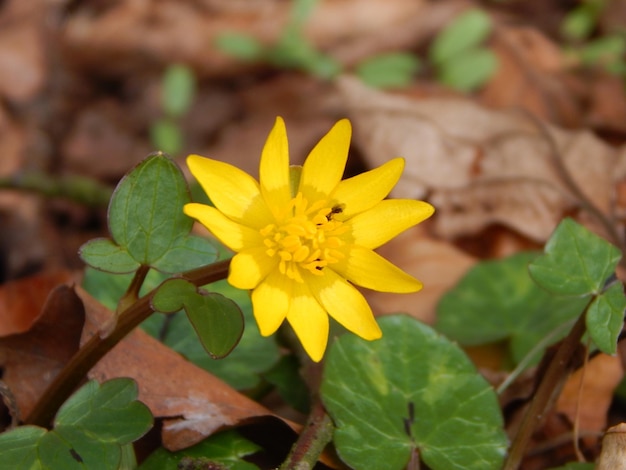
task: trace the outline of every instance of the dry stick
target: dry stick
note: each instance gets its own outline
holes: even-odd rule
[[[626,253],[626,240],[619,234],[611,220],[589,199],[574,180],[563,161],[563,157],[556,143],[554,138],[547,128],[546,124],[531,114],[526,114],[540,133],[547,143],[549,148],[549,157],[553,166],[564,184],[571,192],[578,201],[583,209],[590,213],[602,226],[611,239],[620,249],[622,253]],[[626,259],[622,258],[621,262],[626,268]]]
[[[97,333],[93,336],[81,347],[53,380],[35,406],[29,416],[25,419],[25,423],[46,427],[50,425],[57,411],[80,383],[92,367],[121,340],[144,320],[154,312],[150,302],[157,289],[155,289],[131,305],[120,314],[113,330],[105,338]],[[230,260],[225,260],[181,274],[181,277],[196,285],[200,286],[223,279],[227,276]]]
[[[525,450],[534,430],[543,419],[551,400],[558,391],[559,387],[565,377],[569,374],[572,367],[572,359],[586,330],[586,324],[585,320],[588,308],[594,298],[592,298],[566,338],[562,341],[550,363],[525,413],[523,420],[510,448],[503,470],[517,470],[524,456]]]

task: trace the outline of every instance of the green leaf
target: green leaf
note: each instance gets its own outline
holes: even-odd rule
[[[212,359],[197,339],[193,328],[185,314],[175,314],[169,319],[163,341],[167,345],[184,356],[193,363],[219,377],[238,390],[252,389],[260,384],[260,375],[268,370],[279,360],[279,351],[274,339],[261,337],[254,320],[250,298],[248,292],[234,288],[225,281],[221,281],[210,285],[211,290],[222,294],[236,302],[244,315],[246,327],[238,345],[228,356],[219,360]],[[151,319],[150,331],[153,335],[162,330],[164,318],[157,324],[157,318],[154,314]]]
[[[86,291],[109,309],[115,310],[120,299],[127,289],[129,284],[133,278],[133,274],[113,274],[87,267],[85,270],[82,281],[82,286]],[[155,270],[150,270],[148,273],[138,295],[143,296],[166,279],[166,275]]]
[[[271,369],[263,374],[263,377],[271,384],[276,387],[278,394],[291,406],[298,411],[304,413],[308,413],[310,403],[310,392],[300,374],[300,364],[296,357],[292,355],[288,355],[282,357]]]
[[[331,346],[327,359],[321,390],[322,398],[326,407],[337,426],[334,439],[338,455],[352,468],[374,470],[399,470],[404,468],[415,451],[432,470],[477,469],[499,469],[508,446],[500,409],[495,392],[475,369],[471,362],[458,346],[438,334],[431,328],[407,316],[386,316],[379,320],[383,335],[382,339],[370,342],[352,335],[343,335]]]
[[[408,86],[412,81],[420,66],[419,58],[411,54],[401,53],[391,53],[372,57],[360,63],[356,68],[356,72],[363,82],[370,86],[384,88]]]
[[[139,263],[145,265],[154,265],[173,247],[179,245],[179,238],[187,236],[192,226],[192,219],[183,214],[182,206],[191,201],[186,182],[179,167],[163,154],[156,154],[147,158],[122,179],[114,192],[109,208],[109,227],[114,241],[125,250]]]
[[[136,271],[140,265],[137,261],[132,258],[125,249],[115,244],[110,239],[98,238],[89,241],[81,246],[79,251],[79,255],[84,262],[90,266],[96,269],[113,273],[130,273]]]
[[[152,416],[148,408],[142,403],[137,401],[138,391],[136,381],[126,378],[120,378],[104,382],[101,386],[95,381],[90,381],[77,392],[60,408],[55,421],[55,430],[63,435],[66,429],[70,432],[79,431],[85,435],[96,435],[101,442],[124,444],[132,442],[146,433],[152,426]]]
[[[244,34],[231,32],[220,33],[216,38],[215,44],[218,49],[223,52],[239,59],[251,61],[261,59],[264,55],[265,51],[264,47],[257,39],[252,36]]]
[[[455,57],[443,63],[440,67],[437,74],[440,82],[454,89],[465,92],[469,92],[478,88],[486,83],[496,71],[498,64],[497,56],[491,51],[487,49],[479,48],[464,51],[461,55]]]
[[[598,17],[602,10],[599,4],[603,2],[586,1],[567,13],[561,25],[561,32],[568,40],[582,40],[589,37],[598,21]]]
[[[596,466],[595,465],[594,463],[571,462],[572,463],[567,463],[566,465],[549,469],[550,470],[594,470]]]
[[[588,43],[582,48],[578,52],[581,62],[588,65],[598,64],[608,66],[614,63],[618,63],[623,62],[623,57],[626,50],[626,38],[622,35],[611,35],[602,37]]]
[[[261,450],[259,446],[244,438],[234,431],[226,431],[210,437],[193,446],[177,452],[170,452],[162,448],[155,451],[139,466],[139,470],[177,470],[179,462],[183,457],[200,458],[223,465],[231,470],[259,470],[257,466],[242,459]]]
[[[101,385],[94,381],[90,381],[69,398],[60,409],[55,420],[55,425],[52,431],[32,426],[19,427],[11,431],[0,434],[0,469],[60,469],[115,470],[119,469],[124,456],[124,461],[135,460],[132,448],[125,446],[146,433],[152,425],[152,415],[145,405],[137,401],[137,387],[133,379],[113,379]]]
[[[456,18],[441,32],[436,37],[429,51],[430,60],[435,64],[439,65],[452,60],[457,60],[469,50],[478,46],[490,35],[492,28],[492,24],[489,16],[481,10],[475,9],[471,9]]]
[[[528,275],[528,265],[539,255],[533,251],[514,255],[504,259],[481,262],[474,266],[455,287],[444,295],[438,304],[436,328],[449,338],[463,345],[478,345],[508,339],[512,359],[516,364],[524,358],[538,342],[560,326],[576,318],[581,314],[587,303],[587,299],[555,297],[537,285]],[[550,345],[565,336],[568,330],[564,329],[558,334],[552,336]],[[538,350],[530,364],[538,360],[543,350]]]
[[[190,235],[188,236],[179,238],[162,257],[154,262],[153,267],[164,273],[176,273],[197,268],[215,262],[218,256],[218,251],[213,241],[209,238]]]
[[[622,283],[615,283],[593,301],[587,312],[586,321],[587,330],[595,344],[602,352],[612,355],[617,352],[617,341],[622,329],[624,321],[624,312],[626,308],[626,298],[624,294]]]
[[[0,454],[2,457],[0,460],[0,470],[33,469],[33,470],[42,468],[37,453],[37,447],[40,439],[48,432],[42,428],[34,426],[22,426],[0,434]]]
[[[568,217],[560,223],[548,241],[545,247],[546,254],[536,259],[529,267],[532,278],[541,286],[551,292],[565,296],[586,296],[592,294],[599,294],[608,278],[613,274],[622,253],[607,241],[596,235]]]
[[[162,92],[162,105],[165,113],[172,117],[181,117],[189,110],[195,93],[196,83],[193,71],[187,66],[180,64],[175,64],[168,67],[165,72],[163,79]]]
[[[184,138],[179,124],[170,120],[169,118],[163,118],[155,121],[150,128],[150,139],[153,146],[160,151],[168,154],[175,155],[179,153],[183,148]]]
[[[220,294],[199,292],[194,285],[183,279],[172,279],[164,282],[159,288],[152,300],[152,305],[155,310],[165,313],[169,313],[184,309],[206,351],[214,358],[221,358],[227,356],[239,342],[244,328],[244,322],[243,315],[236,303]]]

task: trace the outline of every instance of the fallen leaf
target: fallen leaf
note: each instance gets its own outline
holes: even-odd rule
[[[0,285],[0,310],[2,314],[2,322],[0,322],[0,337],[24,333],[31,329],[34,323],[38,321],[43,317],[52,313],[48,310],[54,306],[48,304],[44,310],[45,303],[50,301],[50,295],[57,286],[71,282],[73,277],[69,271],[54,271],[34,275],[29,277],[16,280]]]
[[[353,77],[343,77],[338,83],[355,126],[355,142],[371,166],[377,166],[397,155],[404,156],[407,162],[403,177],[395,189],[394,196],[420,199],[430,194],[429,201],[438,209],[434,219],[436,232],[446,238],[475,234],[493,224],[501,224],[537,242],[544,242],[564,215],[580,210],[581,203],[564,182],[555,159],[559,160],[579,189],[605,216],[610,217],[615,184],[622,176],[618,172],[622,155],[587,131],[567,131],[535,121],[528,114],[488,110],[467,99],[414,99],[370,89]],[[558,152],[552,151],[552,143]]]
[[[44,48],[45,44],[41,23],[44,17],[41,11],[46,11],[45,2],[38,1],[28,2],[10,1],[2,5],[0,12],[0,20],[3,26],[0,30],[0,82],[0,95],[12,100],[23,102],[33,98],[42,88],[45,82],[47,69],[46,68]]]
[[[568,379],[558,399],[555,407],[557,411],[567,416],[572,424],[578,415],[580,430],[584,432],[594,431],[600,434],[607,426],[607,412],[612,402],[615,389],[622,379],[624,371],[619,357],[599,354],[588,362],[584,369],[579,369]],[[581,377],[583,381],[581,393],[579,393],[581,386]]]
[[[82,303],[69,285],[54,284],[58,286],[49,290],[49,295],[42,309],[41,314],[26,332],[0,338],[0,363],[3,369],[3,380],[15,396],[18,408],[22,417],[28,416],[35,404],[54,377],[77,350],[84,321],[84,312]],[[28,297],[23,288],[19,290],[22,297]],[[43,291],[40,285],[37,290]]]
[[[221,429],[243,424],[259,418],[277,417],[264,407],[238,392],[214,376],[193,364],[140,329],[136,329],[109,352],[89,373],[89,377],[101,382],[116,377],[130,377],[137,381],[139,389],[139,399],[149,407],[155,417],[163,418],[162,438],[163,444],[167,449],[175,451],[192,445]],[[88,323],[83,334],[83,343],[94,334],[112,313],[81,289],[77,287],[77,293],[84,302]]]
[[[527,27],[515,27],[500,25],[495,31],[491,44],[498,58],[498,69],[480,93],[481,100],[490,107],[524,109],[532,114],[552,123],[570,127],[579,125],[584,119],[574,90],[569,87],[565,74],[567,65],[561,48],[536,29]]]
[[[371,291],[366,291],[365,294],[374,311],[379,314],[405,312],[427,323],[434,323],[437,304],[442,294],[452,288],[466,272],[476,261],[450,244],[429,238],[421,227],[415,227],[401,234],[377,250],[384,257],[424,283],[423,290],[413,294],[394,294]]]

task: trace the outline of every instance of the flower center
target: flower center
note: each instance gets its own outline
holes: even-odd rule
[[[267,255],[271,257],[279,256],[279,272],[298,282],[303,282],[301,270],[306,270],[315,275],[321,275],[324,268],[328,265],[338,261],[345,256],[339,249],[345,243],[340,236],[348,230],[347,226],[334,217],[344,210],[340,205],[332,206],[326,201],[322,200],[309,204],[307,200],[303,198],[302,193],[298,193],[290,202],[287,216],[280,222],[276,224],[272,223],[263,228],[260,232],[263,237]]]

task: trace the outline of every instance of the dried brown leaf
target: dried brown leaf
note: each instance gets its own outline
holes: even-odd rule
[[[615,183],[621,177],[616,173],[621,155],[587,131],[570,132],[540,123],[526,114],[488,110],[467,99],[413,99],[369,89],[354,78],[344,77],[339,84],[355,126],[355,140],[371,166],[376,166],[398,154],[407,159],[405,174],[395,190],[395,197],[423,198],[430,194],[430,201],[437,209],[435,220],[437,233],[448,238],[477,233],[492,224],[502,224],[535,241],[545,241],[563,215],[580,209],[580,202],[563,181],[556,158],[586,197],[609,218]]]
[[[601,354],[589,361],[584,370],[580,369],[568,379],[556,404],[556,410],[565,414],[573,423],[578,413],[580,431],[595,431],[599,433],[607,426],[607,412],[612,402],[615,389],[620,382],[624,374],[620,359],[617,357]],[[581,385],[581,377],[583,381],[581,394],[579,392]]]
[[[420,292],[413,294],[393,294],[369,291],[365,294],[374,311],[381,314],[388,313],[405,312],[425,322],[433,323],[435,319],[436,306],[442,294],[454,286],[470,267],[475,263],[474,259],[449,244],[429,238],[419,226],[405,232],[377,250],[380,254],[424,283],[424,287]]]
[[[44,307],[54,289],[59,285],[71,282],[72,274],[66,271],[56,271],[37,274],[29,277],[16,280],[0,285],[0,312],[2,312],[2,320],[0,324],[0,337],[25,333],[32,327],[35,322],[40,321],[46,315],[50,315],[51,304],[46,305],[46,310]]]
[[[84,321],[84,312],[81,300],[76,295],[73,288],[67,285],[50,288],[50,293],[43,307],[41,314],[27,332],[0,338],[0,362],[3,368],[3,379],[16,398],[21,416],[27,416],[53,378],[77,350]],[[22,303],[29,294],[21,288],[19,293]],[[41,285],[37,285],[37,291],[41,291]],[[34,296],[36,292],[31,292],[30,296]]]
[[[191,446],[224,427],[231,427],[264,417],[276,417],[269,410],[235,390],[216,377],[196,366],[140,329],[136,329],[117,345],[90,371],[89,376],[101,382],[116,377],[130,377],[137,381],[139,389],[139,399],[149,407],[155,417],[163,418],[162,440],[165,447],[173,451]],[[98,330],[112,313],[79,287],[76,291],[84,303],[88,321],[83,336],[83,342]]]

